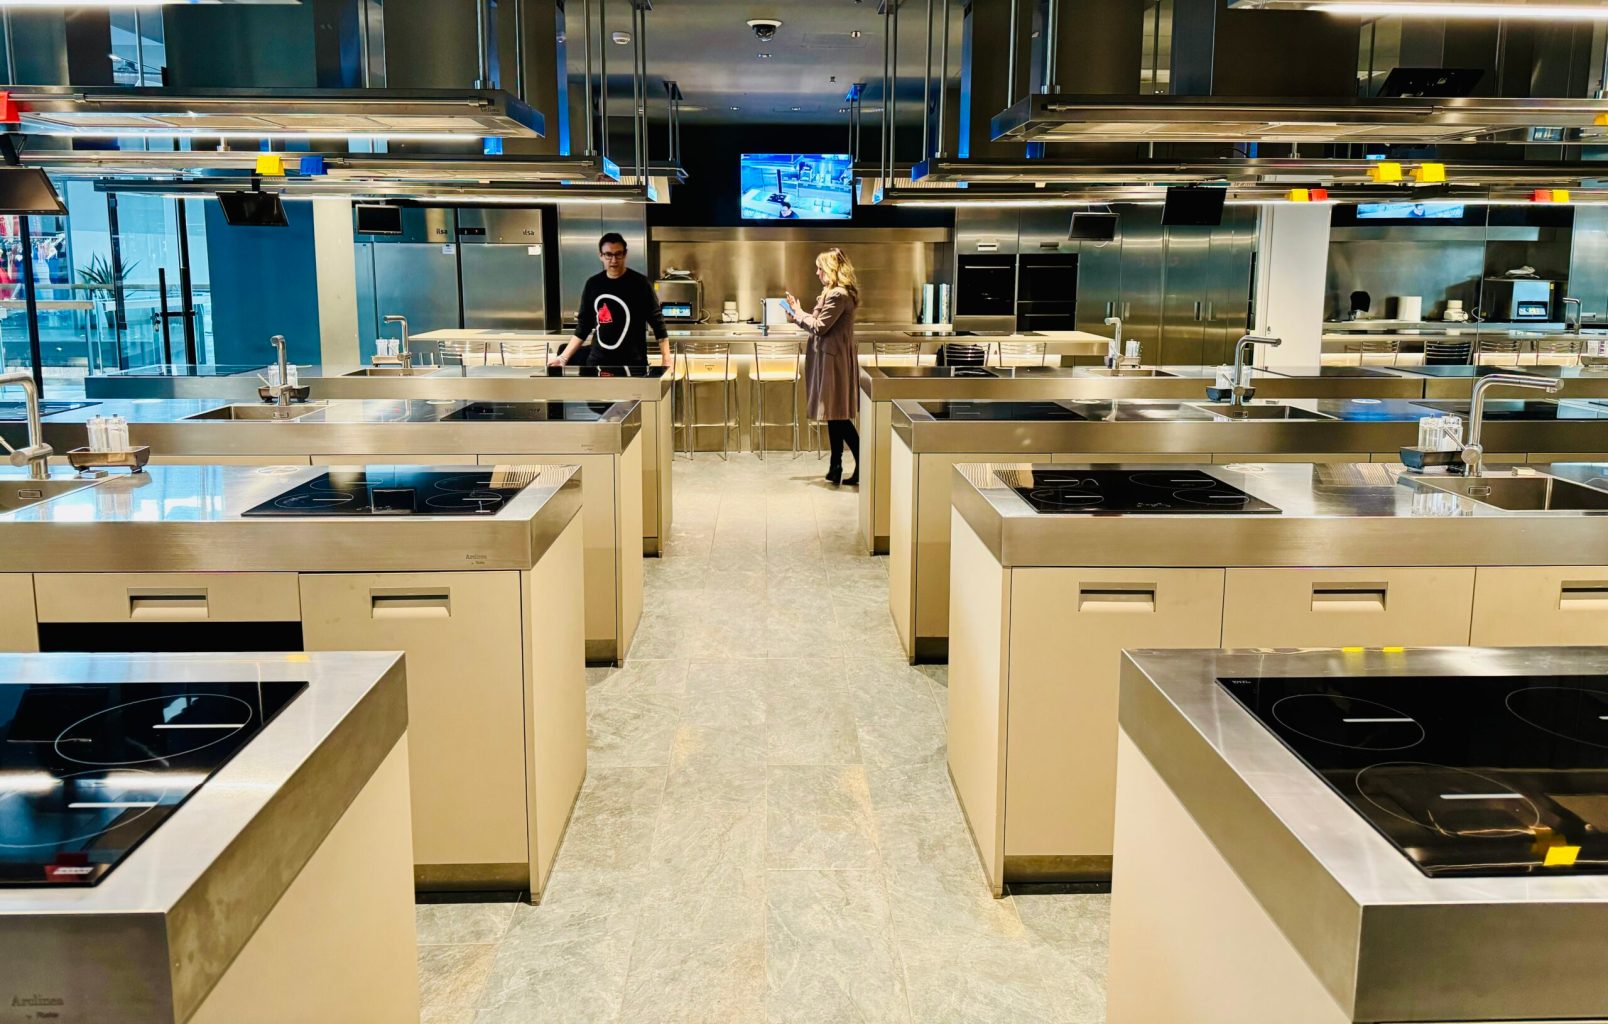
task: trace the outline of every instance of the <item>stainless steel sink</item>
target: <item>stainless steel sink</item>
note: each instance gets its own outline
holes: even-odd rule
[[[345,373],[341,376],[368,377],[425,376],[435,373],[440,367],[414,367],[405,374],[401,367],[391,366],[367,367]]]
[[[1114,369],[1103,367],[1096,367],[1088,370],[1089,374],[1093,376],[1117,378],[1177,378],[1178,374],[1154,368]]]
[[[257,405],[234,404],[211,409],[181,418],[188,421],[198,420],[217,421],[289,421],[296,420],[323,409],[327,403],[309,403],[283,407],[271,404]]]
[[[101,480],[54,479],[39,481],[34,479],[0,479],[0,513],[14,512],[97,484]]]
[[[1419,483],[1438,490],[1459,495],[1484,504],[1510,511],[1608,511],[1608,492],[1547,476],[1508,477],[1487,477],[1460,479],[1418,479]]]
[[[1286,406],[1250,405],[1234,407],[1226,403],[1200,403],[1190,406],[1209,413],[1219,418],[1235,420],[1334,420],[1333,416],[1304,409]]]

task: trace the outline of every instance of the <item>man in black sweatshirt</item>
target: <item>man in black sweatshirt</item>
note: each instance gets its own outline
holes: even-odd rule
[[[586,365],[616,367],[642,367],[647,365],[647,328],[652,328],[664,366],[671,366],[670,348],[658,301],[649,280],[642,274],[626,267],[627,247],[622,235],[611,232],[602,236],[599,242],[599,254],[604,270],[587,281],[583,289],[575,334],[562,353],[550,360],[550,365],[560,366],[568,364],[589,335],[593,337],[582,358]]]

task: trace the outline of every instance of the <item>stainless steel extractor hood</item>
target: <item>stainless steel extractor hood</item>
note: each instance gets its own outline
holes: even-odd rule
[[[8,90],[20,110],[22,133],[66,137],[190,137],[212,139],[334,139],[355,137],[418,141],[474,140],[485,137],[536,138],[544,136],[544,115],[511,94],[497,90],[263,89],[175,90],[159,88],[24,86]]]
[[[473,184],[560,183],[609,183],[621,181],[621,172],[614,162],[598,157],[537,157],[425,154],[379,154],[316,151],[310,152],[277,152],[293,175],[300,159],[313,156],[323,161],[325,179],[346,182]],[[45,169],[57,176],[83,178],[220,176],[225,179],[256,176],[256,161],[263,153],[253,149],[172,151],[36,149],[21,153],[23,165]],[[280,178],[266,177],[271,184]]]
[[[1432,98],[1420,97],[1351,99],[1104,96],[1036,95],[1023,99],[992,119],[993,138],[1021,142],[1243,142],[1425,144],[1496,142],[1602,143],[1608,136],[1608,101],[1582,99],[1474,98]]]
[[[1608,4],[1600,0],[1229,0],[1228,7],[1236,9],[1296,10],[1367,17],[1382,16],[1430,17],[1575,19],[1608,19]]]
[[[1326,186],[1374,186],[1373,174],[1381,168],[1379,161],[1350,159],[1257,158],[1184,161],[1162,160],[1110,163],[1037,160],[991,161],[929,160],[910,169],[906,183],[940,186],[1088,184],[1092,185],[1163,184],[1221,182],[1243,185]],[[1456,185],[1546,188],[1569,188],[1604,177],[1608,170],[1600,161],[1548,162],[1467,162],[1440,160],[1449,181]],[[1402,161],[1410,166],[1423,160]]]

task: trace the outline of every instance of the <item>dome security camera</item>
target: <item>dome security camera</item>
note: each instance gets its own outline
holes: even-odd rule
[[[753,32],[757,39],[763,42],[772,40],[783,23],[776,19],[752,19],[747,21],[747,25]]]

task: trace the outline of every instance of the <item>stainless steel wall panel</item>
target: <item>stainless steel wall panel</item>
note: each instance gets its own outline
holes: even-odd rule
[[[1125,334],[1140,341],[1144,361],[1159,365],[1162,361],[1161,335],[1163,316],[1162,307],[1165,239],[1160,206],[1120,206],[1121,270],[1121,289],[1118,315],[1123,318]]]
[[[956,209],[954,238],[956,254],[1013,253],[1018,251],[1020,227],[1019,211],[1008,208],[963,208]]]
[[[1569,282],[1569,295],[1582,299],[1582,314],[1594,314],[1600,319],[1608,316],[1608,208],[1591,205],[1582,205],[1575,210],[1575,223]]]
[[[1156,363],[1170,365],[1202,365],[1211,290],[1211,276],[1208,269],[1211,250],[1212,229],[1194,226],[1165,228],[1162,319]]]
[[[1123,296],[1122,278],[1123,260],[1123,239],[1120,221],[1118,237],[1110,242],[1079,242],[1077,329],[1092,333],[1109,333],[1103,319],[1109,316],[1118,315]],[[1120,220],[1127,221],[1125,211]]]
[[[400,243],[373,245],[374,279],[374,314],[376,321],[388,314],[400,314],[408,317],[411,334],[434,330],[459,328],[460,323],[458,259],[455,246],[430,244]]]
[[[460,240],[470,243],[531,245],[541,243],[543,235],[543,215],[541,210],[509,209],[460,209],[457,216]]]
[[[460,252],[463,307],[463,328],[542,330],[546,328],[544,257],[539,241],[531,245],[477,244],[463,245]]]
[[[1483,232],[1466,239],[1417,238],[1412,229],[1403,229],[1389,238],[1351,240],[1345,238],[1331,239],[1326,280],[1325,319],[1339,320],[1349,309],[1352,291],[1369,291],[1373,317],[1394,316],[1394,309],[1387,307],[1387,297],[1402,295],[1422,296],[1424,317],[1440,319],[1449,299],[1461,299],[1470,311],[1478,305],[1480,280],[1485,272],[1485,244]]]

